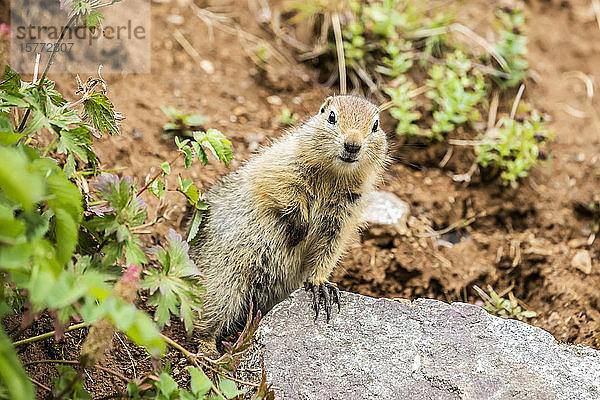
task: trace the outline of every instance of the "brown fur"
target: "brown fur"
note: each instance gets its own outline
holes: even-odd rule
[[[192,259],[206,277],[203,314],[199,326],[202,336],[215,339],[244,325],[250,298],[264,314],[305,282],[315,285],[325,283],[341,256],[348,241],[357,231],[366,197],[372,190],[384,168],[387,157],[387,144],[385,134],[380,128],[372,132],[375,120],[379,118],[379,109],[362,97],[346,95],[327,98],[318,113],[253,158],[237,171],[226,176],[209,190],[207,197],[210,207],[201,227],[201,240],[191,250]],[[341,160],[355,155],[345,150],[344,143],[362,146],[356,154],[356,163]],[[336,117],[335,125],[327,121],[332,110]]]

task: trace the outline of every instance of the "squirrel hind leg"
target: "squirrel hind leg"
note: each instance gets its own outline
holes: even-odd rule
[[[216,339],[214,336],[210,336],[201,336],[196,338],[196,342],[198,343],[198,348],[197,352],[206,356],[213,359],[216,359],[220,357],[220,353],[217,349]]]

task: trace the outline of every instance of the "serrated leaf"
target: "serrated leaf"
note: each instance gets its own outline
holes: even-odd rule
[[[74,157],[72,153],[68,155],[63,169],[65,174],[67,178],[71,178],[76,168],[76,162]]]
[[[165,187],[162,181],[158,179],[157,179],[149,186],[148,190],[155,196],[159,199],[163,198],[165,194]]]
[[[196,186],[192,184],[183,192],[187,199],[190,203],[191,205],[195,205],[197,202],[199,198],[199,194],[198,190]]]
[[[199,230],[203,217],[203,211],[196,209],[194,212],[192,219],[189,225],[187,236],[187,243],[193,244],[197,242]]]
[[[179,189],[184,193],[192,186],[193,182],[194,181],[190,179],[186,179],[182,181],[180,177],[178,181],[179,185]]]
[[[196,154],[198,159],[203,165],[207,165],[208,161],[208,159],[205,151],[203,147],[196,141],[192,141],[192,146]]]
[[[192,150],[189,146],[185,146],[180,149],[184,152],[185,156],[184,161],[184,165],[186,169],[189,169],[193,161],[193,154]]]
[[[126,261],[128,265],[129,264],[142,265],[146,263],[146,256],[138,245],[134,240],[129,240],[125,246]]]
[[[84,117],[82,118],[89,120],[96,129],[103,133],[107,133],[111,135],[115,135],[119,134],[119,127],[118,122],[115,118],[115,113],[113,104],[110,101],[103,93],[94,93],[84,101]]]
[[[211,149],[216,158],[221,161],[227,164],[232,160],[233,154],[231,147],[232,143],[219,131],[215,129],[209,129],[206,133],[206,139],[210,145],[209,149]]]
[[[5,71],[2,76],[3,81],[0,84],[0,90],[3,90],[9,93],[15,93],[19,91],[21,87],[21,78],[19,74],[15,72],[7,65],[5,67]]]
[[[104,17],[101,13],[95,10],[92,10],[87,14],[86,19],[86,23],[88,28],[94,28],[98,25],[99,25],[101,21]]]

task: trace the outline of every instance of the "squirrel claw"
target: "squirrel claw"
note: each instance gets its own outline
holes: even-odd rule
[[[336,285],[330,282],[326,281],[324,283],[315,285],[309,282],[305,283],[305,290],[311,290],[313,299],[313,307],[315,311],[315,321],[318,317],[322,298],[326,316],[326,321],[330,322],[332,304],[336,303],[338,307],[338,313],[341,309],[340,304],[340,292]]]

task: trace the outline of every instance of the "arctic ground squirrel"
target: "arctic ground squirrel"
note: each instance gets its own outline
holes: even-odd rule
[[[241,329],[247,319],[250,300],[263,314],[303,285],[312,292],[314,310],[317,318],[322,303],[328,322],[333,304],[339,305],[339,289],[328,281],[350,238],[357,233],[366,199],[380,178],[387,160],[386,133],[380,128],[378,107],[362,97],[350,95],[328,97],[316,114],[257,155],[236,171],[227,175],[207,192],[208,210],[203,218],[197,243],[190,248],[190,256],[205,278],[203,283],[205,290],[202,316],[197,327],[203,337],[217,339]]]

